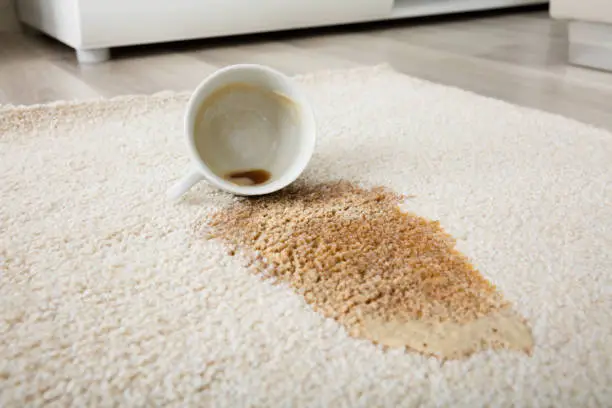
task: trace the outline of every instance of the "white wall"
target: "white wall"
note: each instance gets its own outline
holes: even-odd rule
[[[14,0],[0,0],[0,32],[17,30],[18,26],[14,8]]]

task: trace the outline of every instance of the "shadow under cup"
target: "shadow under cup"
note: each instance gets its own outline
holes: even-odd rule
[[[258,193],[265,193],[277,190],[293,182],[306,167],[314,149],[314,121],[309,107],[303,99],[282,76],[256,70],[247,70],[232,78],[221,78],[220,83],[210,87],[211,91],[203,96],[194,117],[192,141],[196,153],[205,166],[219,182],[235,184],[244,188],[259,189]]]

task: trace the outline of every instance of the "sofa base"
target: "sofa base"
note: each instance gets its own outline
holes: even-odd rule
[[[144,44],[187,40],[335,25],[399,19],[404,18],[543,4],[548,0],[288,0],[259,0],[255,3],[248,0],[226,0],[222,1],[202,0],[92,0],[16,0],[20,22],[42,32],[77,50],[78,62],[102,62],[109,58],[108,48]]]

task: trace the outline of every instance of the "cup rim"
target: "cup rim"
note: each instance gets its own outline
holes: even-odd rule
[[[191,160],[209,183],[222,190],[241,196],[265,195],[282,189],[293,183],[304,171],[308,165],[315,149],[317,128],[314,113],[312,106],[302,90],[291,78],[279,71],[264,65],[254,64],[234,64],[220,69],[216,71],[201,82],[192,94],[188,102],[188,107],[184,119],[185,133],[190,152]],[[292,99],[300,109],[306,127],[311,128],[312,135],[308,138],[298,159],[283,176],[278,179],[266,184],[251,186],[241,186],[230,182],[216,175],[205,163],[198,154],[195,144],[194,124],[200,103],[196,103],[202,93],[208,91],[213,93],[215,89],[207,90],[212,81],[231,72],[243,70],[256,70],[280,79],[293,93]]]

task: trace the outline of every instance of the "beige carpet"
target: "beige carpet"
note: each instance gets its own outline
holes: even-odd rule
[[[0,106],[0,406],[313,406],[610,406],[612,395],[612,134],[568,119],[515,106],[397,74],[382,66],[345,72],[322,73],[298,78],[314,102],[322,130],[314,159],[302,180],[317,183],[343,179],[368,187],[380,185],[413,196],[404,208],[437,221],[458,240],[458,247],[503,294],[532,329],[534,345],[532,356],[516,351],[482,351],[466,359],[447,361],[401,350],[386,351],[368,341],[351,338],[336,321],[321,317],[287,286],[273,286],[250,272],[217,241],[201,239],[194,231],[204,218],[236,200],[203,184],[177,204],[166,202],[164,192],[189,164],[182,134],[182,115],[188,95],[172,94],[21,108]]]

